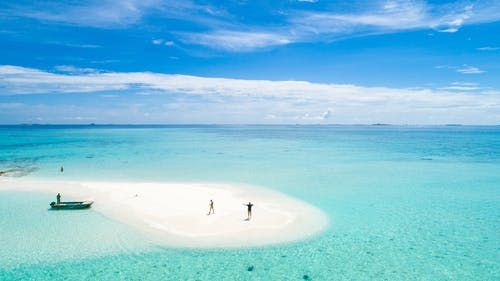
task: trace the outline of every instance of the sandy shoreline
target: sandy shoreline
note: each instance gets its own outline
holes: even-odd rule
[[[320,210],[304,202],[271,190],[243,185],[212,183],[175,183],[95,182],[34,180],[15,178],[5,178],[0,180],[0,190],[49,192],[55,195],[59,192],[63,195],[63,200],[95,200],[92,209],[100,212],[109,217],[135,227],[147,235],[156,243],[167,246],[205,248],[258,246],[289,242],[307,238],[318,233],[328,225],[327,216]],[[243,204],[251,201],[253,205],[253,219],[246,221],[246,208]],[[207,216],[210,198],[215,201],[215,214]],[[39,206],[47,209],[49,201],[46,206]]]

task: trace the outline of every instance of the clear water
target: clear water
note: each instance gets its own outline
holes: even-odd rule
[[[195,250],[166,248],[153,245],[134,230],[112,221],[96,212],[49,212],[45,205],[54,199],[49,195],[15,192],[0,192],[0,280],[236,280],[500,280],[500,127],[445,126],[441,127],[355,126],[163,126],[152,127],[124,126],[58,126],[0,126],[0,170],[15,169],[26,172],[26,177],[54,179],[84,179],[146,181],[204,181],[248,183],[274,189],[304,200],[324,210],[330,216],[331,224],[327,231],[307,241],[261,248],[234,250]],[[62,164],[65,168],[63,175],[58,171]]]

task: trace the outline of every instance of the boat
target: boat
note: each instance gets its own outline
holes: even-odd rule
[[[72,209],[82,209],[89,208],[93,203],[93,201],[77,201],[73,202],[58,202],[60,203],[52,202],[50,203],[51,209],[59,210]]]

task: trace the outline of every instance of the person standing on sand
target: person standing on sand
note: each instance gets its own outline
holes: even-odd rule
[[[61,195],[59,192],[56,197],[57,204],[60,204],[61,200],[60,202],[61,196]]]
[[[252,216],[252,208],[253,204],[250,202],[247,204],[242,204],[246,206],[247,206],[247,212],[248,210],[247,216],[247,220],[250,220]]]
[[[214,214],[215,213],[214,210],[214,204],[213,200],[210,200],[209,206],[210,206],[209,212],[208,215],[212,214],[210,213]]]

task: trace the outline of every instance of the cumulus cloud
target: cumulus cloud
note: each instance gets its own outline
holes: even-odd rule
[[[332,114],[332,110],[330,109],[326,110],[326,111],[319,114],[317,114],[305,113],[301,115],[296,117],[296,119],[300,120],[313,121],[315,122],[326,121],[326,120],[331,118]]]
[[[185,118],[185,122],[259,122],[296,122],[315,123],[319,122],[352,123],[467,123],[467,119],[481,117],[481,123],[500,121],[496,119],[500,110],[500,91],[480,89],[469,89],[478,86],[461,82],[450,85],[455,89],[405,89],[382,87],[367,87],[345,84],[326,84],[296,81],[247,80],[223,78],[212,78],[184,75],[177,75],[146,72],[126,72],[70,73],[54,73],[36,69],[13,66],[0,66],[0,95],[95,93],[102,95],[128,95],[132,93],[139,94],[142,100],[155,100],[151,103],[134,103],[134,107],[128,106],[120,113],[106,112],[115,116],[125,116],[132,111],[137,118],[145,117],[144,113],[149,113],[148,118],[165,118],[162,110],[154,111],[162,97],[170,99],[176,106],[169,111],[173,115],[167,118]],[[449,119],[451,111],[464,120]],[[80,108],[78,112],[86,112]]]
[[[320,121],[324,121],[331,118],[332,114],[332,109],[327,109],[327,110],[319,114],[317,114],[305,113],[301,115],[296,117],[296,119],[303,120],[314,121],[318,122]]]
[[[332,115],[332,111],[333,110],[329,109],[322,114],[322,119],[329,119]]]

